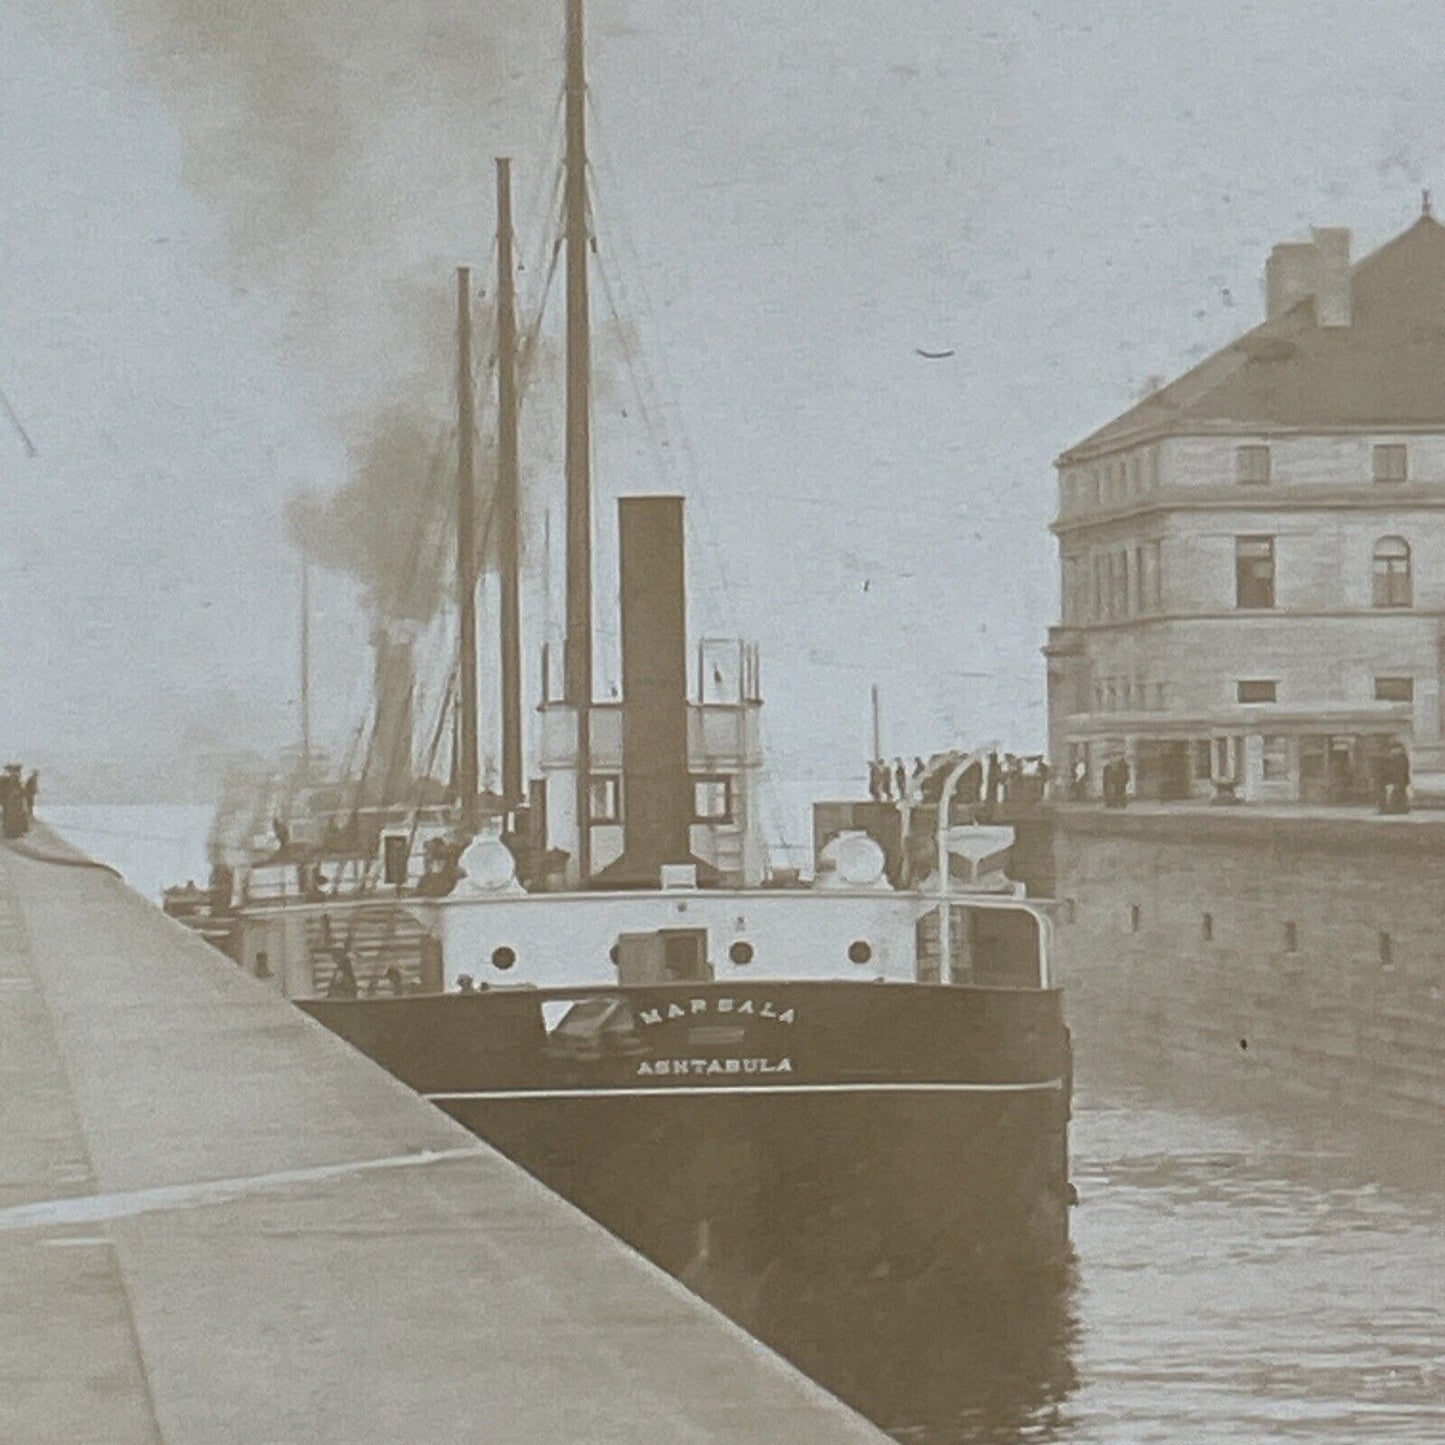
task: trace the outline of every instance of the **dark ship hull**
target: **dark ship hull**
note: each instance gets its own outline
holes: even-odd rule
[[[1067,1249],[1070,1047],[1056,991],[868,983],[762,981],[750,988],[709,984],[578,990],[496,990],[475,995],[303,1001],[306,1011],[655,1261],[734,1309],[746,1309],[745,1294],[778,1269],[818,1279],[891,1279],[941,1272],[975,1278],[1062,1263]]]

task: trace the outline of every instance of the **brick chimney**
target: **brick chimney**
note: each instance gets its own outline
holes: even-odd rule
[[[1315,270],[1315,248],[1312,242],[1298,243],[1280,243],[1273,248],[1266,267],[1267,318],[1272,320],[1290,310],[1297,304],[1313,294]]]
[[[1349,327],[1352,320],[1352,301],[1350,271],[1350,232],[1347,227],[1311,228],[1315,258],[1315,285],[1314,289],[1316,322],[1322,328]]]
[[[1275,319],[1309,297],[1314,299],[1316,325],[1325,328],[1348,327],[1352,319],[1350,268],[1350,231],[1346,228],[1312,228],[1310,242],[1281,243],[1274,247],[1266,266],[1267,319]]]

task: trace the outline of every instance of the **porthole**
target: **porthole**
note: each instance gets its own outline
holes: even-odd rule
[[[751,944],[744,940],[737,940],[729,947],[729,958],[734,965],[741,966],[749,964],[754,959],[754,950]]]
[[[855,940],[848,946],[848,957],[851,962],[860,965],[868,963],[872,958],[873,952],[869,943],[863,940]]]
[[[508,970],[515,964],[517,956],[513,949],[504,945],[495,949],[491,956],[491,962],[494,967],[500,970]]]

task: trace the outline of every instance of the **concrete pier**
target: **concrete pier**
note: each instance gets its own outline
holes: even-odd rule
[[[11,1445],[207,1445],[369,1445],[562,1442],[877,1442],[885,1437],[650,1264],[103,872],[0,849],[0,1439]],[[27,843],[59,857],[65,846],[38,828]]]

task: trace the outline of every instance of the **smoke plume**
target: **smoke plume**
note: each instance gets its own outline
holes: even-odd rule
[[[544,216],[522,212],[523,197],[548,195],[546,141],[561,74],[563,5],[481,0],[426,0],[338,5],[332,0],[118,0],[116,14],[140,75],[169,102],[180,126],[185,186],[216,204],[224,221],[230,279],[284,302],[283,345],[345,445],[350,474],[296,495],[287,515],[292,539],[319,563],[354,576],[375,613],[424,620],[446,599],[445,530],[454,475],[454,266],[470,262],[479,292],[492,284],[485,272],[494,229],[493,156],[517,149],[518,245],[524,257],[535,250]],[[488,512],[487,447],[479,446],[479,533]],[[484,307],[477,307],[477,348],[483,385],[487,345]]]

